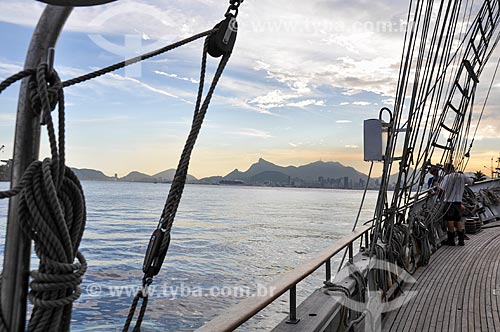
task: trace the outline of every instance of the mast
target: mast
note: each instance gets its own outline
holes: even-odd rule
[[[408,18],[409,28],[405,36],[405,50],[402,58],[395,105],[389,128],[389,137],[385,156],[381,190],[378,199],[375,214],[377,222],[372,250],[379,238],[382,242],[391,245],[393,225],[397,222],[411,223],[413,217],[409,212],[417,198],[427,195],[424,189],[424,180],[430,166],[434,164],[440,167],[448,163],[455,164],[457,169],[463,170],[469,158],[473,140],[469,139],[469,129],[471,124],[476,88],[484,68],[497,44],[500,40],[500,1],[484,0],[472,21],[468,22],[475,7],[463,4],[459,1],[441,1],[439,8],[430,3],[418,2],[412,10],[411,4]],[[399,171],[391,202],[387,199],[388,184],[393,166]],[[426,222],[431,222],[433,218],[423,217]],[[382,226],[386,232],[380,235]],[[399,165],[393,165],[396,160]]]
[[[28,284],[31,250],[31,242],[21,229],[19,222],[18,208],[19,200],[17,196],[10,199],[8,221],[6,232],[5,248],[1,290],[1,305],[2,315],[9,331],[14,332],[20,332],[25,330]],[[19,96],[14,147],[14,154],[11,181],[11,188],[15,187],[20,181],[26,169],[32,161],[38,159],[40,143],[40,119],[31,110],[28,88],[29,78],[22,80]],[[65,23],[73,8],[53,6],[48,5],[45,9],[35,29],[27,54],[24,68],[34,68],[47,58],[48,48],[54,47]]]

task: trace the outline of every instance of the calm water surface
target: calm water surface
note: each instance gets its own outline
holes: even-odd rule
[[[277,276],[298,266],[348,232],[352,226],[362,195],[362,191],[307,189],[187,185],[172,232],[172,242],[162,270],[155,280],[142,331],[191,331],[240,301],[249,289],[254,290]],[[142,275],[141,266],[148,241],[161,213],[169,185],[157,184],[101,182],[83,182],[87,203],[88,219],[81,250],[90,265],[82,285],[82,297],[75,303],[72,331],[121,331],[134,291],[140,286]],[[288,296],[286,295],[244,325],[239,331],[269,330],[285,317],[288,309]],[[322,284],[325,269],[321,270],[298,285],[299,301]],[[8,202],[0,200],[0,252],[2,256]],[[368,192],[361,220],[368,220],[372,217],[377,192]],[[8,183],[0,183],[0,190],[7,190]]]

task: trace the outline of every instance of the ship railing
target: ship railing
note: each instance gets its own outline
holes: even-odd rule
[[[371,239],[370,232],[373,227],[373,218],[360,226],[354,231],[347,234],[330,246],[317,254],[312,258],[298,267],[281,275],[266,285],[265,289],[269,291],[262,295],[248,297],[230,308],[226,309],[224,313],[216,317],[199,328],[194,332],[219,332],[232,331],[236,329],[272,303],[288,291],[289,293],[289,313],[288,322],[292,323],[298,321],[297,316],[297,284],[317,271],[320,267],[325,266],[325,280],[330,281],[332,277],[332,259],[338,254],[347,250],[347,258],[350,263],[354,263],[354,243],[359,239],[364,240],[364,246],[369,248]],[[424,203],[429,197],[430,190],[424,190],[413,195],[407,204],[397,209],[398,212],[407,212],[409,207]]]
[[[321,266],[325,266],[325,280],[330,281],[332,277],[332,259],[338,254],[347,250],[347,258],[350,263],[354,263],[354,243],[359,239],[361,239],[365,247],[369,247],[371,239],[370,232],[374,226],[373,219],[367,221],[352,232],[348,233],[329,247],[315,255],[315,256],[300,266],[279,276],[268,284],[265,289],[270,290],[263,295],[248,297],[230,308],[226,309],[224,313],[216,317],[199,328],[194,332],[219,332],[232,331],[239,327],[254,316],[260,311],[268,306],[288,291],[289,293],[289,317],[287,322],[293,323],[298,321],[297,316],[297,301],[296,303],[297,291],[296,286],[300,282],[317,271]],[[423,204],[425,205],[428,199],[432,197],[432,189],[416,192],[407,203],[397,209],[398,213],[402,212],[406,215],[410,209],[421,209]],[[391,294],[394,290],[387,291]],[[385,217],[381,222],[385,222]]]
[[[349,233],[330,246],[296,268],[279,276],[268,284],[265,289],[270,290],[264,294],[246,298],[236,305],[226,309],[224,313],[216,317],[199,328],[194,332],[216,332],[233,331],[272,303],[285,293],[289,291],[289,322],[297,322],[297,305],[296,300],[297,292],[296,288],[297,284],[318,270],[320,267],[325,266],[325,273],[326,281],[331,280],[332,274],[332,258],[347,249],[348,255],[348,261],[353,263],[354,251],[354,243],[359,239],[364,240],[365,246],[369,245],[370,237],[369,233],[373,226],[367,224],[360,226],[354,231]]]

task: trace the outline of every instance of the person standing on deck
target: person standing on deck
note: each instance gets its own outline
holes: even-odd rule
[[[455,228],[456,227],[460,246],[464,246],[464,232],[461,220],[462,216],[462,199],[465,186],[473,183],[472,179],[466,176],[461,172],[455,172],[455,167],[451,164],[447,164],[445,167],[445,172],[446,174],[439,185],[443,192],[443,200],[445,203],[445,214],[443,218],[447,222],[448,230],[448,239],[446,243],[448,245],[454,246]]]

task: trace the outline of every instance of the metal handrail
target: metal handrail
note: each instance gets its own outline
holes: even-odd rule
[[[261,296],[252,296],[245,299],[238,304],[228,309],[221,315],[208,322],[194,332],[219,332],[232,331],[237,328],[260,311],[272,303],[283,294],[290,289],[292,295],[296,285],[305,278],[313,273],[324,264],[329,268],[331,258],[348,247],[352,253],[352,246],[355,241],[370,231],[373,226],[369,225],[368,226],[362,225],[355,231],[348,234],[320,253],[316,254],[314,258],[291,271],[279,276],[268,284],[266,288],[267,292]],[[292,312],[296,309],[291,307],[291,319],[292,317]],[[329,275],[329,270],[326,274]]]

